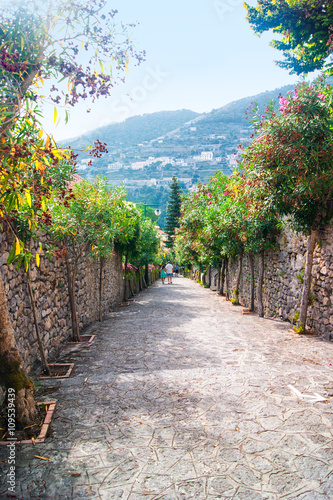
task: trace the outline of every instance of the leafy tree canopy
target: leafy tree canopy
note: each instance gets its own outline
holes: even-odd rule
[[[165,227],[165,231],[168,236],[167,247],[172,248],[173,244],[173,238],[175,234],[175,228],[177,228],[179,224],[178,220],[180,216],[181,198],[181,189],[177,179],[174,175],[172,178],[172,182],[170,186],[171,190],[167,207],[167,213]]]
[[[333,143],[333,110],[332,106],[333,90],[330,85],[324,86],[320,81],[311,85],[307,83],[299,84],[294,91],[280,98],[280,106],[278,115],[269,107],[266,115],[257,119],[257,125],[258,136],[244,152],[244,161],[251,172],[252,182],[266,185],[266,203],[280,214],[290,216],[296,229],[307,234],[313,228],[329,222],[332,216],[332,190],[333,182],[332,165]]]
[[[253,7],[245,3],[247,11],[247,19],[253,29],[259,35],[266,31],[272,30],[276,34],[280,35],[281,39],[272,41],[271,45],[282,52],[285,60],[276,62],[280,67],[288,69],[291,74],[297,74],[308,73],[316,70],[325,69],[331,74],[333,73],[333,64],[329,57],[333,49],[333,2],[328,0],[258,0],[257,5]]]
[[[144,54],[135,52],[128,29],[133,27],[115,23],[116,10],[107,11],[107,0],[90,0],[86,1],[74,0],[46,0],[42,1],[5,0],[2,5],[0,32],[0,74],[1,84],[0,97],[2,116],[7,116],[7,120],[13,119],[12,112],[16,116],[20,113],[23,99],[27,98],[36,101],[38,88],[43,86],[45,80],[52,79],[53,84],[50,91],[50,97],[55,104],[74,106],[78,101],[89,98],[93,101],[99,97],[109,95],[113,87],[129,70],[129,61],[131,57],[140,63]],[[1,130],[6,121],[2,120]]]

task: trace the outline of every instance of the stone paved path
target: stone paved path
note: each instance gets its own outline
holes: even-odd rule
[[[63,358],[77,363],[71,379],[60,382],[43,382],[39,392],[41,400],[58,399],[51,435],[46,442],[35,447],[25,445],[17,449],[17,495],[23,499],[120,499],[127,500],[218,499],[267,500],[280,499],[325,500],[333,498],[333,408],[330,400],[326,403],[299,398],[289,385],[304,394],[333,395],[332,364],[333,345],[289,332],[288,324],[241,314],[241,308],[233,306],[211,291],[181,277],[171,286],[158,283],[144,292],[128,307],[119,308],[102,325],[92,328],[97,335],[93,346],[68,353]],[[34,454],[52,458],[48,463],[37,458]],[[0,492],[6,499],[3,475]],[[7,453],[2,449],[0,459]]]

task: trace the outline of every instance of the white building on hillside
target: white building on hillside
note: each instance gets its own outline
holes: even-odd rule
[[[115,163],[108,164],[107,170],[110,171],[116,171],[120,170],[123,166],[124,165],[118,162],[113,162]]]
[[[145,161],[141,161],[139,162],[135,162],[131,164],[131,167],[133,170],[137,170],[142,169],[146,166],[146,162]]]
[[[80,164],[76,167],[78,171],[79,170],[82,171],[87,169],[89,165],[88,164],[90,160],[88,159],[82,159]]]
[[[204,161],[209,161],[213,160],[213,152],[209,151],[205,151],[201,152],[201,160]]]

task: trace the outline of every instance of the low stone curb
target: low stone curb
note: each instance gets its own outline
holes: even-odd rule
[[[51,422],[55,409],[56,405],[56,401],[54,399],[53,401],[41,402],[37,403],[38,406],[44,405],[48,407],[46,413],[46,415],[39,434],[35,440],[29,439],[31,440],[13,441],[0,441],[0,445],[4,445],[6,446],[14,443],[15,445],[22,444],[30,444],[43,443],[45,440],[49,426]]]
[[[39,376],[38,379],[58,379],[69,378],[70,375],[74,367],[74,363],[56,363],[52,364],[49,364],[50,367],[59,367],[68,366],[68,369],[65,375],[54,376],[42,375]]]

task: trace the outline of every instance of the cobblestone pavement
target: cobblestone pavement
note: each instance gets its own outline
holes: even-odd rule
[[[50,436],[44,444],[17,446],[17,499],[122,499],[126,500],[221,499],[257,500],[290,499],[325,500],[333,498],[333,408],[329,397],[333,395],[332,366],[333,345],[313,337],[299,336],[291,331],[289,324],[241,314],[242,308],[233,306],[211,291],[179,276],[172,286],[158,283],[144,292],[128,307],[120,307],[101,324],[90,329],[98,335],[91,347],[67,352],[62,359],[75,362],[75,369],[70,379],[59,382],[43,381],[39,390],[40,400],[57,399],[57,405]],[[326,403],[300,396],[316,394],[329,398]],[[2,498],[7,498],[4,474],[1,485]],[[0,449],[0,459],[4,461],[7,450]],[[50,461],[39,460],[34,455],[48,457]]]

